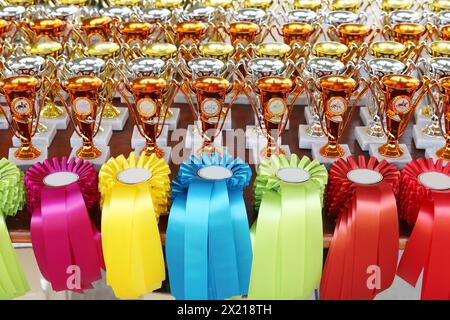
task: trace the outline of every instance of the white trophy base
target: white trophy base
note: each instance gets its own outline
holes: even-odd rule
[[[171,112],[172,110],[172,115],[171,117],[167,116],[164,124],[168,126],[168,129],[172,131],[176,129],[177,128],[180,116],[180,109],[178,108],[170,108]]]
[[[115,131],[119,131],[123,130],[124,127],[128,118],[128,114],[129,112],[128,108],[120,107],[116,108],[120,111],[119,115],[115,118],[109,119],[103,118],[102,121],[102,126],[109,126]]]
[[[431,116],[427,114],[428,115],[423,115],[424,111],[426,111],[426,105],[422,103],[420,103],[416,108],[414,111],[415,123],[422,126],[427,124],[430,122]]]
[[[314,159],[327,166],[327,165],[331,165],[332,163],[340,158],[331,158],[325,157],[320,154],[320,149],[325,145],[321,143],[317,144],[313,144],[311,149],[311,153],[313,158]],[[344,150],[344,154],[341,158],[345,158],[351,155],[351,153],[348,145],[346,144],[339,144],[340,147]]]
[[[164,151],[164,154],[163,159],[169,164],[170,164],[171,158],[171,154],[172,148],[167,146],[160,146],[158,145],[159,148]],[[142,146],[138,146],[134,148],[133,148],[135,153],[137,156],[140,155],[140,154],[144,147]]]
[[[36,146],[44,146],[48,148],[51,144],[56,135],[57,130],[55,124],[49,124],[45,126],[47,126],[47,130],[44,132],[40,133],[36,133],[32,138],[32,144]],[[13,147],[17,147],[21,145],[20,139],[13,135],[12,142]]]
[[[133,127],[133,131],[131,141],[131,148],[134,149],[141,148],[145,146],[146,142],[145,138],[141,135],[135,124],[135,126]],[[166,125],[165,124],[160,135],[157,139],[157,144],[160,146],[167,146],[168,138],[168,126]]]
[[[404,144],[400,144],[400,146],[404,152],[404,154],[400,157],[394,158],[390,157],[386,157],[379,154],[378,148],[381,146],[377,145],[370,145],[369,150],[369,155],[375,157],[378,161],[386,160],[386,161],[395,165],[400,169],[404,167],[406,164],[412,160],[412,158],[406,145]]]
[[[267,143],[267,139],[261,131],[256,128],[259,128],[259,124],[258,126],[251,125],[247,125],[245,133],[246,137],[246,149],[259,148],[262,146],[264,147]],[[277,143],[281,144],[281,137],[280,136]]]
[[[34,159],[30,160],[23,160],[17,159],[15,156],[15,152],[19,149],[17,148],[10,148],[9,151],[8,160],[18,166],[19,168],[20,169],[24,171],[36,163],[44,161],[48,156],[48,151],[46,146],[36,146],[41,152],[40,156]]]
[[[96,145],[101,146],[108,146],[110,140],[112,135],[112,128],[109,126],[104,126],[102,125],[103,130],[99,130],[98,134],[94,137],[93,143]],[[73,148],[78,148],[83,145],[82,144],[82,140],[75,131],[73,133],[70,139],[70,146]]]
[[[189,149],[197,150],[201,147],[203,143],[203,139],[199,132],[197,132],[197,127],[193,125],[188,125],[186,134],[185,143],[185,147]],[[217,146],[221,146],[222,144],[222,134],[219,134],[215,139],[214,141],[214,145]]]
[[[259,122],[256,116],[254,116],[254,122],[255,126],[259,126]],[[289,130],[290,125],[290,121],[288,119],[285,130]]]
[[[313,144],[317,143],[322,145],[326,143],[327,141],[327,137],[325,134],[321,137],[316,137],[309,135],[306,131],[309,127],[309,125],[299,125],[299,138],[298,136],[299,142],[299,148],[302,149],[311,149]]]
[[[83,159],[85,160],[92,164],[97,171],[98,171],[103,164],[110,158],[110,147],[108,146],[104,146],[94,145],[102,151],[102,153],[98,158],[87,160],[89,159]],[[78,159],[81,159],[76,156],[76,153],[79,148],[80,147],[73,147],[72,151],[71,152],[70,157],[75,157]]]
[[[253,161],[249,164],[253,164],[256,166],[258,166],[262,161],[266,159],[265,157],[261,155],[261,152],[266,145],[266,144],[260,148],[255,148],[251,149],[251,156],[250,160]],[[281,145],[280,147],[284,152],[286,156],[286,157],[290,157],[291,154],[290,149],[288,145]]]
[[[9,128],[9,125],[7,120],[1,111],[0,112],[0,130],[4,130]],[[9,120],[11,120],[11,115],[9,109],[5,108],[4,109],[4,110],[6,113]],[[1,105],[0,108],[2,108]]]
[[[375,144],[379,145],[385,143],[386,141],[386,136],[381,137],[377,137],[369,136],[367,132],[369,127],[365,127],[359,126],[355,128],[355,137],[360,147],[363,151],[368,151],[371,144]]]
[[[443,145],[439,147],[437,147],[427,148],[425,151],[425,158],[431,158],[435,162],[439,159],[436,154],[437,151],[443,147]],[[443,165],[446,165],[448,162],[449,161],[443,160]]]
[[[45,125],[47,126],[54,125],[57,130],[66,130],[70,119],[68,115],[64,109],[64,112],[60,117],[56,118],[45,118],[41,116],[40,118],[40,122]]]
[[[423,125],[414,125],[413,128],[413,138],[415,145],[416,149],[425,149],[435,147],[442,146],[445,144],[445,140],[442,136],[434,137],[429,136],[423,133],[423,131],[422,131],[424,127]]]

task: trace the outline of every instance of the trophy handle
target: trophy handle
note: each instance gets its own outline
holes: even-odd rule
[[[105,97],[101,96],[100,95],[100,100],[102,104],[101,109],[100,115],[100,119],[98,122],[97,127],[94,132],[93,136],[95,137],[98,133],[101,127],[101,123],[103,119],[103,115],[105,108],[106,102],[111,101],[111,99],[116,90],[118,89],[119,85],[119,81],[115,81],[111,80],[114,78],[110,77],[104,82],[104,86],[102,91],[105,92],[106,96]],[[98,113],[97,116],[98,118]]]
[[[174,28],[171,24],[167,23],[165,25],[161,25],[159,22],[157,23],[160,27],[162,31],[163,30],[165,31],[164,34],[166,40],[172,44],[176,45],[176,33]]]
[[[351,42],[348,48],[349,49],[345,56],[341,58],[341,61],[345,64],[346,64],[351,61],[360,54],[361,54],[360,47],[356,44],[353,42]]]
[[[390,25],[386,25],[382,28],[381,33],[382,37],[386,40],[388,40],[392,38],[392,27]]]
[[[366,43],[367,47],[371,45],[377,37],[380,34],[381,30],[377,25],[373,24],[371,28],[371,32],[370,33],[371,35],[368,41],[367,39],[367,42],[363,42]]]
[[[301,77],[296,77],[295,82],[295,87],[293,88],[289,94],[293,94],[293,98],[288,108],[288,112],[285,120],[281,128],[279,134],[279,138],[283,134],[286,128],[288,122],[292,113],[292,111],[298,98],[300,94],[304,92],[305,88],[305,85],[302,80]]]
[[[441,134],[446,140],[450,137],[449,136],[442,126],[442,119],[444,115],[445,111],[444,110],[444,103],[441,96],[444,96],[445,94],[444,90],[440,87],[439,83],[435,79],[431,79],[430,81],[429,94],[428,96],[432,99],[431,100],[435,107],[435,109],[438,115],[439,127]],[[436,90],[438,94],[439,101],[436,101],[431,88],[436,87]]]
[[[425,26],[427,31],[427,38],[431,41],[436,40],[442,37],[439,31],[439,28],[435,25],[430,22],[426,22]]]
[[[327,30],[326,34],[328,37],[330,41],[336,41],[339,37],[337,29],[334,25],[329,25],[328,29]]]
[[[44,97],[40,102],[38,105],[38,109],[36,119],[35,125],[32,131],[31,136],[35,135],[37,131],[40,119],[40,115],[46,101],[46,99],[45,98],[55,85],[57,79],[50,80],[48,77],[42,77],[42,84],[40,85],[44,86],[45,83],[48,83],[48,85],[45,89],[42,97]]]
[[[214,23],[210,21],[208,23],[208,29],[211,28],[212,28],[212,32],[210,38],[214,41],[216,41],[218,38],[221,42],[225,42],[225,38],[223,36],[219,31],[219,26]],[[205,34],[207,32],[206,30]]]
[[[163,95],[163,102],[165,105],[165,111],[162,124],[161,123],[161,128],[157,134],[156,137],[157,139],[162,133],[166,118],[169,110],[174,101],[175,97],[179,90],[180,85],[175,79],[171,79],[169,84],[169,88],[166,93],[166,94]],[[158,120],[158,126],[159,124],[159,118]]]
[[[180,84],[179,88],[186,99],[186,101],[191,110],[192,113],[194,117],[196,117],[195,121],[199,120],[198,119],[198,113],[191,98],[190,93],[195,93],[195,92],[191,86],[189,84],[189,80],[185,79],[183,79]]]
[[[273,32],[272,33],[273,29],[279,36],[284,37],[284,33],[280,31],[280,30],[276,24],[274,24],[270,26],[269,31],[270,34],[275,41],[276,39],[276,38]]]
[[[317,101],[316,97],[310,88],[310,84],[317,92],[322,92],[321,88],[312,78],[308,78],[305,84],[304,89],[308,95],[309,95],[316,113],[319,116],[320,120],[320,125],[323,132],[324,133],[328,136],[329,136],[326,126],[323,125],[324,111],[323,109],[321,113],[319,104],[322,103]]]
[[[226,109],[225,113],[222,118],[224,118],[223,119],[220,125],[220,129],[216,131],[216,135],[215,133],[214,139],[222,132],[227,116],[229,112],[229,111],[234,104],[238,96],[242,89],[242,87],[241,83],[237,80],[234,81],[232,92],[233,90],[234,94],[227,106]],[[223,109],[223,104],[221,107],[220,113],[222,113]]]
[[[29,21],[26,17],[24,20],[18,23],[18,26],[23,35],[28,39],[28,43],[33,43],[35,39],[36,35],[30,28],[29,25],[30,22]]]
[[[260,31],[256,32],[256,37],[260,36],[259,43],[262,43],[266,39],[269,34],[273,37],[273,35],[270,30],[271,28],[266,24],[262,24],[264,25],[261,25],[259,30]],[[275,37],[274,40],[276,40]]]
[[[310,44],[310,46],[314,46],[319,39],[322,34],[324,34],[324,31],[322,26],[319,22],[315,22],[311,25],[313,26],[315,30],[314,29],[315,34],[313,39],[308,42],[306,42]]]
[[[413,70],[418,70],[418,65],[415,64],[412,60],[408,59],[407,58],[406,65],[407,66],[403,74],[409,75]],[[427,64],[425,64],[426,69],[427,68]]]
[[[352,104],[350,110],[347,114],[347,116],[342,127],[341,126],[341,130],[339,133],[339,137],[344,132],[350,122],[350,120],[352,117],[354,110],[357,105],[359,101],[364,95],[366,93],[370,86],[369,82],[364,78],[360,78],[352,93],[352,95],[356,93],[356,91],[362,86],[360,85],[364,85],[364,89],[360,90],[356,98]]]
[[[248,90],[248,83],[246,82],[245,81],[242,85],[241,89],[246,97],[247,97],[249,102],[250,102],[250,106],[251,106],[256,116],[260,128],[263,129],[264,127],[262,120],[261,122],[262,115],[257,105],[257,101],[256,103]],[[268,134],[265,130],[261,130],[265,137],[268,138]]]
[[[186,56],[187,58],[187,59],[191,60],[196,57],[195,56],[193,53],[193,51],[196,53],[198,53],[198,51],[197,47],[193,44],[189,46],[189,47],[184,44],[181,44],[178,50],[181,56],[182,57]]]

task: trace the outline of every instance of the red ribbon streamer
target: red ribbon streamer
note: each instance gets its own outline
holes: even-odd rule
[[[419,175],[426,172],[437,172],[450,175],[450,165],[444,166],[440,159],[435,164],[432,159],[416,159],[407,164],[402,171],[402,190],[399,197],[400,216],[410,224],[414,224],[414,228],[407,243],[398,268],[398,275],[414,287],[423,269],[423,276],[421,297],[426,300],[433,299],[445,300],[450,299],[450,191],[437,191],[429,189],[420,183],[418,179]]]
[[[398,254],[398,226],[397,211],[395,195],[399,190],[400,173],[395,167],[385,161],[379,162],[374,158],[366,159],[361,155],[357,160],[351,157],[337,160],[331,167],[326,193],[326,205],[329,215],[336,218],[336,227],[326,260],[320,288],[321,299],[373,299],[377,294],[390,286],[395,276]],[[347,173],[355,169],[369,169],[380,173],[384,177],[381,182],[370,185],[356,184],[347,178]]]

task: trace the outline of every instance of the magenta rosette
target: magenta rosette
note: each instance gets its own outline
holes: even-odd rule
[[[25,183],[27,190],[27,202],[28,210],[32,213],[31,226],[31,237],[33,248],[40,271],[46,280],[50,282],[54,291],[68,290],[80,292],[93,287],[91,283],[102,278],[101,271],[104,266],[101,243],[100,233],[90,219],[89,212],[99,200],[98,181],[96,171],[90,163],[72,158],[63,157],[62,159],[55,158],[36,164],[29,168],[25,176]]]

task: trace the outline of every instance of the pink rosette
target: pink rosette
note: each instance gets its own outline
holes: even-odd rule
[[[100,233],[90,219],[88,211],[93,208],[100,198],[97,175],[93,166],[88,162],[81,160],[77,161],[73,158],[62,157],[62,159],[54,158],[34,165],[28,169],[24,179],[27,191],[27,208],[32,213],[31,224],[31,238],[36,259],[41,272],[45,279],[49,281],[54,291],[68,290],[79,292],[93,287],[91,283],[102,278],[101,271],[104,266],[101,243]],[[46,177],[52,174],[66,172],[77,178],[66,185],[62,180],[51,186],[45,183]]]

